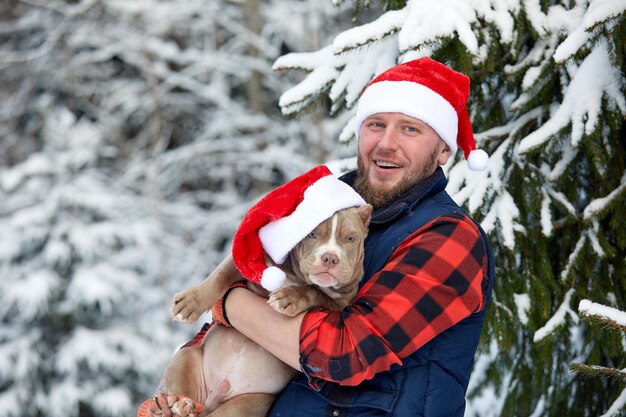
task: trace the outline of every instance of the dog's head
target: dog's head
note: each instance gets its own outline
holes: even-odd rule
[[[338,289],[353,284],[361,279],[363,272],[364,240],[367,234],[367,229],[372,215],[372,206],[368,204],[360,207],[344,209],[337,212],[330,218],[318,225],[307,237],[297,244],[290,254],[292,266],[296,274],[305,280],[307,284],[312,284],[321,288]]]

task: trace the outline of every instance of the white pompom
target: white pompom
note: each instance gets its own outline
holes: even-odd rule
[[[286,279],[286,274],[282,270],[274,266],[266,268],[263,272],[261,282],[262,287],[271,292],[275,291],[283,286]]]
[[[489,158],[486,152],[480,149],[472,150],[467,158],[467,162],[470,169],[474,171],[482,171],[488,167]]]

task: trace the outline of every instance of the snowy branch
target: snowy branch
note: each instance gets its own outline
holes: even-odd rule
[[[521,141],[519,147],[519,152],[524,153],[542,145],[571,123],[572,127],[571,140],[571,145],[576,148],[584,134],[589,136],[596,128],[597,120],[602,108],[602,100],[605,96],[610,106],[618,107],[622,113],[626,115],[626,100],[621,92],[622,76],[619,70],[611,65],[606,43],[601,43],[585,59],[565,91],[563,101],[549,121]]]
[[[533,341],[536,343],[553,333],[557,328],[565,324],[566,317],[568,316],[576,323],[580,320],[570,306],[571,299],[576,290],[572,288],[567,291],[561,304],[553,315],[542,328],[538,329],[534,334]]]
[[[554,60],[558,63],[564,62],[578,52],[582,47],[586,45],[592,35],[592,31],[598,26],[603,24],[607,24],[610,20],[615,19],[626,11],[626,5],[623,1],[617,0],[596,0],[590,2],[589,6],[582,16],[577,22],[578,25],[557,48],[554,55]]]
[[[626,408],[626,389],[624,389],[619,396],[613,403],[607,412],[599,417],[618,417],[623,415],[624,408]]]
[[[626,172],[622,177],[620,186],[616,188],[610,193],[605,197],[595,199],[588,204],[585,208],[583,212],[583,219],[588,220],[595,217],[599,214],[603,212],[609,207],[616,201],[621,198],[626,190]]]
[[[584,299],[580,301],[578,309],[581,314],[585,317],[591,317],[601,320],[607,324],[610,323],[614,323],[614,327],[626,332],[626,312],[619,310],[615,308],[592,302],[589,300]]]

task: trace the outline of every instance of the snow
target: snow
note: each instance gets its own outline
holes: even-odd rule
[[[557,201],[567,210],[569,214],[573,215],[577,215],[577,210],[573,205],[562,192],[559,192],[549,188],[548,192],[551,197],[556,201]],[[550,175],[555,174],[553,170]]]
[[[610,19],[614,18],[625,11],[626,11],[626,5],[623,0],[592,0],[583,17],[583,23],[586,30],[589,30],[599,23],[603,23]]]
[[[340,54],[353,49],[361,47],[365,45],[379,41],[387,36],[400,30],[407,19],[408,15],[407,9],[399,9],[401,10],[388,11],[371,23],[367,23],[340,33],[334,40],[332,46],[332,50],[334,54]]]
[[[513,294],[514,301],[517,308],[517,316],[523,325],[528,325],[528,313],[531,307],[531,300],[529,294]]]
[[[10,388],[1,392],[0,393],[0,407],[3,411],[3,414],[7,417],[19,417],[23,415],[22,412],[23,410],[22,401],[20,397],[20,391],[16,388]]]
[[[281,56],[275,61],[272,67],[272,70],[277,71],[282,71],[288,69],[293,69],[313,71],[318,67],[320,63],[329,59],[332,55],[332,46],[328,46],[317,51],[309,53],[292,53]]]
[[[578,148],[571,147],[569,144],[563,144],[561,156],[559,160],[554,166],[551,172],[547,176],[552,182],[560,178],[565,172],[570,163],[575,159],[578,154]],[[569,211],[573,213],[575,210],[573,208]],[[564,196],[561,200],[562,201],[567,199]],[[571,204],[568,205],[571,206]]]
[[[37,316],[45,314],[49,308],[49,303],[54,292],[60,288],[60,277],[52,271],[48,270],[38,270],[27,276],[14,281],[11,285],[2,285],[3,293],[3,302],[0,308],[0,314],[5,315],[14,308],[17,314],[22,320],[29,321],[33,319]]]
[[[599,241],[598,235],[599,227],[599,223],[597,219],[593,219],[592,224],[592,228],[586,230],[587,235],[591,244],[592,248],[598,257],[598,258],[602,258],[606,256],[606,252],[602,247]]]
[[[325,86],[337,77],[338,73],[329,57],[332,57],[332,47],[328,46],[323,49],[315,53],[307,54],[310,59],[304,62],[314,68],[301,83],[282,94],[279,103],[284,112],[289,113],[298,111],[304,107],[303,102],[306,102],[306,97],[313,95],[316,96],[320,90],[319,86]],[[273,68],[275,69],[293,68],[292,63],[289,59],[284,59],[283,61],[277,60]],[[330,59],[331,62],[327,63]]]
[[[477,16],[472,3],[465,0],[440,0],[436,2],[426,2],[415,0],[408,2],[406,19],[398,37],[399,51],[406,51],[414,49],[420,45],[435,41],[451,33],[456,32],[460,40],[470,52],[476,53],[478,49],[478,41],[471,27],[472,23],[476,21]]]
[[[544,416],[546,412],[545,407],[546,409],[546,399],[544,394],[539,400],[533,412],[529,417],[540,417]]]
[[[493,10],[491,14],[488,9],[484,12],[486,20],[491,21],[498,27],[500,37],[503,43],[508,44],[514,40],[514,25],[513,14],[518,14],[520,7],[519,0],[492,0],[491,3]]]
[[[468,387],[468,393],[473,393],[476,388],[487,384],[480,392],[480,397],[467,403],[465,417],[496,417],[500,415],[504,402],[504,397],[497,392],[497,388],[506,388],[511,377],[505,377],[505,383],[501,387],[497,387],[486,381],[488,371],[494,364],[500,350],[496,341],[492,340],[487,351],[477,355],[474,365],[474,372],[472,373]]]
[[[534,332],[533,341],[536,343],[553,333],[557,328],[565,324],[565,319],[569,316],[574,323],[578,323],[579,318],[570,306],[572,296],[575,294],[575,289],[569,289],[566,293],[561,304],[556,311],[543,327]]]
[[[589,135],[596,129],[596,123],[602,107],[603,98],[607,99],[610,106],[618,107],[622,112],[626,114],[626,101],[620,90],[622,83],[622,74],[610,64],[607,45],[602,41],[584,60],[565,91],[563,101],[549,121],[521,141],[519,147],[519,152],[523,153],[540,146],[558,134],[560,130],[572,123],[571,146],[576,147],[584,134]]]
[[[145,12],[146,10],[155,6],[156,0],[135,0],[131,2],[124,0],[105,0],[106,5],[113,8],[125,13],[138,13]]]
[[[113,388],[106,389],[95,394],[92,401],[95,408],[102,411],[104,415],[112,416],[113,417],[122,415],[126,410],[130,409],[134,406],[132,399],[131,394],[126,387],[111,387]]]
[[[580,254],[588,238],[587,233],[583,233],[577,242],[574,249],[570,254],[566,267],[562,270],[561,275],[561,280],[565,281],[569,278],[571,270],[575,261],[576,261]]]
[[[554,60],[560,64],[571,57],[585,45],[589,39],[595,26],[612,18],[623,12],[626,8],[624,2],[620,0],[597,0],[592,1],[582,17],[575,16],[573,21],[577,22],[578,26],[571,30],[568,37],[558,46],[554,54]]]
[[[36,374],[36,369],[42,362],[37,348],[41,333],[37,330],[28,330],[23,332],[20,338],[14,338],[8,341],[4,342],[0,345],[0,375],[5,379],[13,378],[18,381],[31,378]],[[2,334],[3,338],[8,335]]]
[[[330,89],[329,96],[330,100],[337,101],[343,94],[346,106],[351,107],[356,103],[360,95],[372,78],[395,64],[396,55],[393,51],[392,45],[396,40],[394,36],[390,37],[367,47],[368,48],[367,55],[363,59],[347,61],[342,70]],[[375,62],[367,58],[373,55],[380,57]]]
[[[608,410],[603,414],[599,417],[618,417],[623,415],[623,411],[626,406],[626,389],[624,389]]]
[[[46,156],[40,154],[36,154],[30,156],[27,160],[16,169],[9,171],[5,171],[2,173],[0,185],[5,191],[12,191],[23,182],[25,178],[44,174],[50,171],[51,168],[50,161]]]
[[[136,273],[129,271],[107,264],[95,264],[94,266],[82,267],[78,268],[73,277],[67,289],[69,299],[63,307],[71,311],[79,308],[83,305],[97,305],[103,314],[107,316],[112,314],[116,305],[130,299],[129,294],[137,293],[140,288],[140,278]]]
[[[585,208],[583,212],[583,217],[587,220],[592,218],[607,208],[613,201],[621,196],[626,189],[626,172],[622,177],[620,186],[614,190],[605,197],[592,200]]]
[[[507,192],[503,192],[495,198],[490,209],[481,224],[484,230],[488,233],[495,230],[497,222],[500,229],[500,233],[502,237],[502,244],[512,250],[515,246],[515,232],[524,232],[524,228],[514,220],[519,217],[520,212],[511,195]]]
[[[48,403],[46,407],[49,417],[60,417],[77,416],[78,414],[74,405],[84,397],[85,393],[85,387],[73,383],[73,381],[64,381],[54,385],[48,397]]]
[[[590,36],[589,32],[581,25],[572,32],[569,35],[556,49],[554,55],[554,60],[559,63],[561,63],[565,61],[573,55],[585,45],[588,40]]]
[[[551,236],[553,229],[553,224],[552,213],[550,208],[551,202],[548,193],[545,189],[542,191],[542,203],[541,207],[540,218],[542,233],[546,236]]]
[[[617,309],[613,307],[606,306],[598,303],[595,303],[586,299],[580,301],[578,309],[583,315],[590,316],[597,316],[606,320],[613,321],[621,326],[626,327],[626,312]]]
[[[242,1],[166,0],[89,0],[78,2],[25,2],[0,24],[0,64],[4,81],[0,87],[0,249],[0,408],[7,417],[29,415],[78,417],[79,404],[99,416],[134,415],[138,396],[151,395],[174,348],[196,332],[197,327],[173,327],[167,313],[171,294],[202,279],[229,251],[230,239],[243,213],[262,193],[324,161],[337,176],[356,166],[352,113],[362,89],[376,75],[399,62],[436,54],[451,34],[464,45],[476,65],[490,61],[490,44],[498,43],[511,58],[502,75],[521,84],[495,98],[503,106],[503,124],[475,134],[478,147],[490,150],[490,166],[482,173],[471,173],[460,154],[444,168],[449,178],[448,191],[456,201],[468,207],[501,250],[512,251],[515,267],[523,265],[516,241],[529,228],[558,240],[557,215],[583,221],[555,285],[569,289],[553,306],[538,305],[526,287],[517,285],[510,301],[497,288],[491,308],[514,319],[513,338],[524,337],[539,308],[546,309],[546,323],[532,335],[535,344],[566,328],[569,339],[558,346],[584,361],[591,345],[570,305],[574,297],[587,296],[586,287],[569,288],[580,279],[574,267],[583,253],[592,253],[593,261],[610,262],[604,218],[619,211],[626,187],[626,172],[618,186],[599,196],[581,187],[579,195],[565,194],[558,184],[573,180],[587,141],[600,136],[604,147],[611,127],[601,122],[608,111],[626,113],[623,73],[612,64],[612,51],[606,40],[626,9],[624,0],[577,0],[545,3],[539,0],[409,0],[404,9],[385,12],[371,22],[351,28],[351,2],[267,0],[256,13],[264,21],[259,33],[251,33],[241,12]],[[486,352],[477,354],[466,415],[485,417],[500,416],[508,396],[520,382],[512,365],[495,385],[491,370],[505,359],[528,360],[531,350],[502,352],[494,336]],[[518,172],[539,176],[541,203],[538,213],[524,213],[510,187]],[[608,307],[584,298],[578,307],[581,314],[596,314],[624,325],[626,320],[620,306],[621,294],[607,293]],[[245,90],[255,73],[267,100],[261,100],[262,112],[250,110]],[[552,102],[538,100],[537,93],[545,89],[548,69],[556,71],[562,90],[554,92]],[[541,39],[526,42],[518,29],[521,12]],[[532,405],[532,415],[543,415],[550,406],[552,387]],[[626,405],[626,389],[613,400],[605,416],[619,415]],[[293,120],[280,116],[295,114],[322,97],[323,104],[313,113]],[[334,119],[325,116],[327,101]],[[287,70],[305,71],[291,78]]]
[[[528,90],[537,83],[537,81],[541,75],[542,67],[538,66],[536,67],[530,67],[525,74],[522,82],[522,86],[524,90]]]

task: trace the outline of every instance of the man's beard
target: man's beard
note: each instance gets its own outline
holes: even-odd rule
[[[435,150],[429,159],[429,163],[424,166],[418,166],[393,187],[388,189],[376,189],[369,181],[368,176],[360,155],[357,158],[357,175],[354,185],[354,189],[362,196],[365,201],[373,206],[374,210],[384,207],[410,189],[419,182],[432,175],[438,165],[437,161],[439,150]]]

